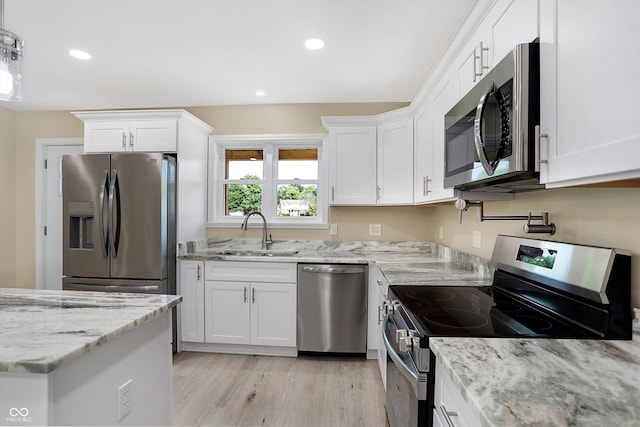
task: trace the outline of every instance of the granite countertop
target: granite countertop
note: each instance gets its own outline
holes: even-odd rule
[[[475,256],[453,250],[431,242],[389,242],[367,241],[274,241],[268,251],[261,251],[259,240],[210,239],[206,241],[186,242],[179,253],[178,258],[186,260],[206,260],[312,263],[337,263],[360,264],[375,263],[390,283],[410,285],[441,285],[445,282],[450,285],[478,286],[491,284],[493,269],[488,261]],[[225,251],[242,251],[272,253],[277,256],[254,255],[226,255]]]
[[[543,339],[431,338],[430,347],[472,410],[484,426],[573,426],[598,427],[607,425],[640,427],[640,311],[636,309],[636,319],[634,323],[634,339],[630,341],[598,340]]]
[[[89,352],[96,347],[118,337],[165,312],[182,300],[181,296],[145,294],[42,290],[9,288],[0,288],[0,372],[33,373],[49,373],[62,364]]]

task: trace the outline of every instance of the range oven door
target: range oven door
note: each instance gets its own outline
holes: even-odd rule
[[[406,329],[406,325],[398,325],[400,319],[395,320],[390,314],[385,317],[383,324],[383,339],[387,352],[387,365],[386,410],[387,422],[390,427],[419,426],[432,426],[432,410],[428,410],[433,406],[433,396],[428,396],[428,389],[434,389],[427,386],[428,378],[428,372],[419,372],[409,353],[400,351],[396,339],[397,335],[396,331],[400,329]]]

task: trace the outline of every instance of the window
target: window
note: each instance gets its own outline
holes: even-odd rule
[[[326,199],[322,189],[324,164],[322,160],[323,135],[309,135],[311,136],[225,137],[212,138],[210,154],[209,174],[210,178],[209,193],[209,226],[238,226],[246,213],[257,210],[263,213],[270,226],[285,227],[317,228],[326,227]]]

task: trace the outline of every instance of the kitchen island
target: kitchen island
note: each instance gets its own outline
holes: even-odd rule
[[[171,323],[170,309],[181,301],[181,296],[0,288],[0,417],[0,425],[168,425],[172,424]]]

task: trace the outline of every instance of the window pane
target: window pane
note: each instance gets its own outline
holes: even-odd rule
[[[278,152],[278,179],[302,179],[306,180],[311,179],[318,179],[318,161],[317,148],[311,149],[280,149]]]
[[[281,185],[277,185],[278,191],[277,216],[317,216],[317,185],[300,185],[296,184],[290,185]]]
[[[225,152],[225,163],[226,167],[225,176],[226,179],[263,179],[263,150],[235,150],[227,149]]]
[[[258,184],[225,184],[225,216],[241,216],[253,210],[261,210],[262,202],[262,185]]]

